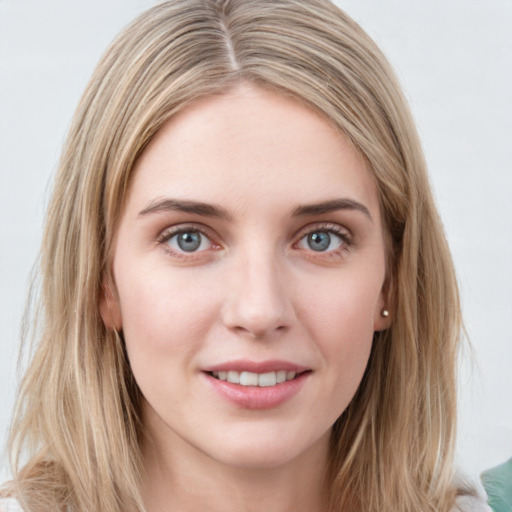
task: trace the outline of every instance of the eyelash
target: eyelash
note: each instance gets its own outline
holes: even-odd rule
[[[322,262],[338,262],[348,255],[354,245],[354,240],[352,234],[348,229],[337,224],[327,223],[321,223],[307,226],[300,231],[294,246],[297,250],[304,251],[304,255],[310,260]],[[297,247],[304,239],[314,233],[326,233],[337,236],[340,240],[340,246],[330,250],[324,251],[316,251],[310,248],[303,248]]]
[[[338,258],[351,249],[353,245],[353,238],[349,230],[336,224],[328,223],[321,223],[307,226],[301,230],[298,236],[298,241],[293,245],[296,246],[307,237],[315,233],[322,233],[333,234],[339,238],[342,242],[340,247],[329,251],[315,251],[312,249],[300,249],[308,252],[310,257],[315,258]]]
[[[212,239],[212,235],[206,230],[200,226],[196,225],[181,225],[181,226],[168,229],[163,232],[157,239],[157,243],[165,248],[165,250],[175,258],[188,260],[196,258],[205,251],[193,251],[188,253],[185,251],[178,251],[171,248],[168,243],[174,237],[181,234],[190,233],[199,233],[208,240],[213,247],[221,247],[220,245],[215,243]]]
[[[308,226],[302,229],[296,237],[297,241],[292,246],[296,248],[299,243],[303,241],[306,237],[315,233],[322,233],[333,234],[338,237],[342,243],[340,247],[329,251],[315,251],[312,249],[297,249],[311,253],[310,256],[314,258],[335,258],[340,256],[351,249],[353,245],[353,240],[352,236],[348,230],[336,224],[328,223],[321,223]],[[211,233],[207,230],[197,225],[180,225],[182,226],[170,228],[161,233],[157,240],[158,244],[164,246],[166,251],[176,258],[189,260],[197,257],[202,254],[206,250],[186,252],[174,250],[169,246],[169,242],[172,238],[181,234],[190,233],[198,233],[207,239],[213,248],[219,248],[222,246],[213,241]]]

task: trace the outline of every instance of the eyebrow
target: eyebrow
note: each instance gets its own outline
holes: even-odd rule
[[[220,206],[199,201],[165,198],[151,201],[144,209],[139,212],[138,217],[143,217],[149,214],[161,212],[175,211],[228,220],[232,220],[231,214],[226,210]],[[353,199],[343,198],[316,203],[300,205],[292,211],[292,217],[311,216],[320,215],[340,210],[351,210],[360,211],[373,221],[370,213],[367,207]]]
[[[139,212],[138,217],[143,217],[149,214],[160,212],[175,211],[228,220],[230,220],[231,216],[226,210],[219,206],[212,204],[197,201],[187,200],[180,200],[168,198],[163,199],[157,199],[150,202],[144,209]]]
[[[302,216],[311,216],[334,212],[340,210],[352,210],[361,212],[367,216],[372,222],[373,220],[367,207],[360,203],[354,200],[346,198],[342,198],[318,203],[301,205],[294,209],[292,213],[293,217]]]

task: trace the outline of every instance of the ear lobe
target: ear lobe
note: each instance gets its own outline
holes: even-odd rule
[[[392,302],[391,298],[392,296],[392,286],[389,280],[386,280],[383,286],[374,314],[374,331],[382,331],[387,329],[391,326],[393,313],[390,306]]]
[[[374,332],[382,331],[388,329],[391,325],[392,320],[391,319],[392,315],[391,311],[388,310],[385,305],[381,307],[378,307],[375,312],[374,319]],[[379,305],[381,302],[379,300]]]
[[[99,311],[105,327],[110,330],[120,331],[122,328],[122,320],[121,313],[117,296],[109,279],[106,279],[102,287],[102,292],[99,301]]]

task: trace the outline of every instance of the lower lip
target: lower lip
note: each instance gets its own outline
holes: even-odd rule
[[[292,380],[281,383],[274,386],[263,387],[255,386],[244,386],[232,383],[215,378],[208,373],[204,373],[209,383],[215,391],[228,401],[242,408],[251,409],[271,409],[279,406],[291,399],[300,391],[310,374],[310,372],[305,372]]]

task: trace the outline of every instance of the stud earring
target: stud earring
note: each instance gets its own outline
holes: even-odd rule
[[[381,313],[382,317],[389,317],[389,311],[387,309],[383,309]]]

